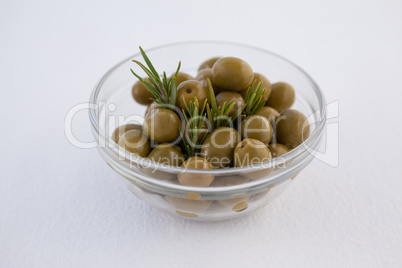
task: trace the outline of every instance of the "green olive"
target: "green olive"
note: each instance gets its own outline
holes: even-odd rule
[[[280,114],[278,111],[271,107],[265,106],[264,106],[255,114],[260,115],[268,119],[272,126],[274,126],[276,121],[278,118]]]
[[[219,58],[220,60],[220,57],[215,57],[211,58],[205,61],[199,66],[198,70],[199,72],[204,69],[212,68],[212,67]]]
[[[198,214],[201,214],[205,212],[209,207],[212,203],[214,201],[208,200],[196,200],[184,198],[180,198],[171,196],[165,196],[166,199],[169,204],[175,211],[178,214],[185,217],[195,218],[199,217]]]
[[[137,81],[132,87],[132,95],[135,101],[139,103],[139,104],[146,105],[151,103],[153,101],[150,99],[154,97],[151,92],[147,89],[141,81]],[[146,80],[149,84],[150,82],[151,81],[147,78],[145,78],[145,82]]]
[[[234,149],[240,140],[240,136],[238,132],[234,129],[229,127],[218,127],[210,133],[208,135],[204,141],[201,150],[201,155],[205,157],[211,164],[215,168],[220,168],[225,167],[230,165],[233,160],[233,155]]]
[[[260,115],[253,115],[246,117],[241,123],[241,129],[242,137],[248,139],[246,138],[251,138],[259,140],[265,144],[269,144],[272,138],[273,134],[273,130],[269,120],[264,117]]]
[[[182,171],[184,172],[178,174],[178,178],[179,182],[183,185],[190,186],[205,187],[210,185],[214,180],[214,176],[209,174],[186,173],[186,171]],[[192,157],[188,159],[181,165],[182,168],[189,169],[213,169],[212,165],[204,158],[202,157]]]
[[[196,79],[202,83],[202,85],[208,88],[208,84],[207,79],[211,80],[210,81],[215,94],[216,95],[225,90],[222,89],[213,84],[212,79],[212,69],[208,68],[209,69],[203,69],[197,74]]]
[[[232,99],[235,105],[229,113],[230,116],[234,114],[238,109],[243,107],[245,106],[245,102],[243,98],[239,93],[228,91],[223,91],[216,96],[217,105],[223,107],[223,105],[225,102],[227,106]]]
[[[201,82],[196,80],[187,80],[180,84],[177,89],[177,106],[178,106],[185,111],[187,111],[185,104],[185,102],[188,106],[190,101],[194,102],[194,99],[197,98],[201,106],[203,105],[204,101],[208,98],[209,94],[208,89],[207,87],[203,86]]]
[[[178,86],[183,82],[189,80],[195,80],[193,79],[195,78],[190,75],[186,73],[180,72],[179,72],[176,77],[176,86]]]
[[[150,146],[149,141],[147,137],[143,132],[142,130],[138,129],[133,129],[124,133],[120,138],[118,143],[120,147],[121,147],[132,153],[136,154],[142,157],[146,157],[148,154],[150,150]]]
[[[282,82],[279,82],[272,85],[272,90],[271,95],[265,105],[271,107],[275,109],[279,112],[281,112],[291,107],[293,104],[295,100],[295,92],[292,86],[286,83]]]
[[[288,109],[281,113],[276,125],[277,137],[277,141],[282,144],[291,148],[295,148],[308,138],[310,133],[310,128],[309,123],[306,117],[300,112],[296,110],[292,109]]]
[[[245,195],[241,196],[228,199],[223,199],[215,200],[220,204],[231,208],[231,210],[235,212],[239,212],[243,211],[248,208],[248,204],[247,202],[250,197],[249,195]]]
[[[230,175],[232,176],[216,177],[215,178],[215,179],[211,186],[218,187],[231,186],[235,185],[239,185],[247,182],[248,180],[247,178],[240,176],[234,175]]]
[[[215,62],[212,68],[212,76],[213,84],[219,87],[227,90],[240,91],[245,89],[249,87],[252,83],[254,78],[254,74],[250,65],[246,62],[238,58],[232,57],[224,57]]]
[[[264,94],[262,99],[266,101],[270,96],[271,95],[272,87],[271,83],[270,82],[266,77],[261,74],[257,73],[254,73],[254,81],[256,82],[256,86],[259,82],[263,82],[262,83],[261,89],[265,89]],[[247,95],[248,88],[245,89],[239,92],[242,96],[244,98],[246,98],[246,93]]]
[[[162,107],[158,104],[159,103],[153,102],[147,106],[146,110],[144,115],[146,116],[148,113],[150,111],[154,109],[158,109]]]
[[[114,142],[118,143],[119,140],[124,133],[130,130],[137,129],[138,129],[142,131],[142,126],[137,124],[128,124],[120,126],[119,127],[115,129],[111,137],[111,138]]]
[[[160,144],[152,150],[148,156],[149,159],[156,162],[168,165],[176,166],[180,166],[183,164],[184,160],[184,156],[179,147],[173,145],[168,143],[163,143],[161,144]]]
[[[245,139],[237,145],[234,152],[234,159],[236,167],[240,167],[253,165],[273,159],[271,153],[267,146],[262,142],[258,140],[254,139]]]
[[[145,117],[144,124],[143,128],[145,133],[147,134],[149,138],[155,141],[160,143],[173,141],[179,137],[179,130],[181,126],[181,122],[177,114],[170,110],[162,108],[158,109],[155,109],[149,112]]]
[[[275,144],[270,144],[268,147],[271,152],[273,158],[275,158],[284,154],[285,154],[290,151],[287,147],[283,145],[278,143],[273,143]]]
[[[202,69],[202,70],[198,72],[197,77],[196,75],[195,79],[203,83],[203,85],[207,87],[207,81],[208,77],[212,82],[212,69],[210,68],[205,68],[207,69]]]

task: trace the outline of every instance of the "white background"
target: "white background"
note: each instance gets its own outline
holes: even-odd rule
[[[400,152],[402,148],[401,104],[402,96],[402,1],[395,1],[192,1],[24,1],[2,0],[0,4],[0,86],[1,136],[0,159],[0,267],[250,267],[402,267],[402,166]],[[86,102],[95,83],[115,63],[137,52],[138,45],[148,48],[170,42],[199,39],[234,41],[258,46],[285,56],[306,70],[319,84],[329,102],[338,100],[340,116],[334,121],[339,123],[339,166],[334,168],[316,160],[303,171],[287,191],[267,207],[249,216],[230,221],[213,223],[196,223],[172,217],[144,204],[129,192],[118,177],[103,161],[94,149],[86,150],[73,147],[64,137],[64,119],[68,110],[77,103]],[[81,140],[91,141],[88,114],[84,111],[76,115],[73,126],[76,134]]]

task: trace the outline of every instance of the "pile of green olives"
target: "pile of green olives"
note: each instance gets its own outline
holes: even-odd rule
[[[176,75],[176,103],[172,108],[153,101],[155,99],[151,92],[139,81],[134,84],[131,91],[133,99],[138,103],[147,106],[143,125],[131,124],[119,126],[113,133],[111,137],[113,141],[121,147],[132,153],[158,163],[189,169],[198,169],[209,170],[226,168],[243,167],[261,163],[284,155],[304,142],[310,136],[310,129],[308,119],[301,112],[291,108],[295,101],[295,90],[290,84],[280,81],[273,83],[263,74],[255,72],[247,62],[235,57],[213,57],[201,63],[195,76],[180,72]],[[197,101],[201,104],[205,103],[209,108],[214,102],[219,107],[233,103],[233,108],[228,112],[228,116],[238,116],[235,112],[251,105],[248,92],[254,83],[259,83],[264,91],[261,96],[262,107],[252,113],[242,113],[236,118],[232,118],[229,125],[215,127],[213,122],[205,122],[199,129],[201,134],[192,141],[199,147],[189,156],[183,136],[187,135],[191,130],[188,125],[188,118],[193,119],[187,110],[191,102]],[[219,179],[205,171],[199,174],[182,172],[176,178],[181,185],[204,187],[222,184]],[[214,97],[210,95],[209,82],[212,86]],[[255,177],[245,175],[244,182]],[[143,78],[149,83],[149,78]]]

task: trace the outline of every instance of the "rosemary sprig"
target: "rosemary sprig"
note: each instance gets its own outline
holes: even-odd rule
[[[181,62],[179,62],[177,69],[175,73],[171,78],[167,79],[166,72],[163,72],[162,79],[152,64],[150,60],[140,45],[139,49],[145,62],[148,67],[147,67],[140,62],[136,60],[131,60],[142,68],[148,77],[150,83],[130,69],[133,74],[137,77],[152,94],[155,97],[151,99],[161,106],[168,109],[174,110],[176,104],[177,88],[176,82],[176,78],[181,66]]]
[[[229,114],[236,104],[231,100],[228,104],[224,103],[222,107],[217,105],[214,91],[211,83],[209,79],[207,79],[210,101],[211,105],[207,104],[207,113],[208,119],[212,127],[212,130],[222,126],[228,127],[242,112],[244,108],[239,108],[233,115],[229,116]]]
[[[247,91],[247,93],[245,99],[245,107],[242,114],[244,116],[248,116],[256,114],[265,104],[265,102],[262,98],[265,92],[265,88],[261,89],[262,83],[263,82],[259,82],[257,85],[255,80]]]
[[[180,131],[181,138],[184,144],[185,149],[185,153],[186,159],[190,157],[195,156],[200,152],[201,146],[200,146],[203,142],[207,135],[205,134],[202,139],[199,140],[199,136],[207,120],[205,111],[207,100],[205,100],[201,109],[197,98],[195,98],[193,103],[191,100],[188,105],[184,102],[188,115],[187,117],[185,110],[183,108],[183,113],[186,123],[186,131]]]

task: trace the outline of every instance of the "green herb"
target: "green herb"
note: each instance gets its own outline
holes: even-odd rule
[[[166,72],[163,72],[162,80],[159,74],[154,67],[146,54],[143,49],[139,47],[143,58],[148,68],[139,61],[133,60],[132,61],[139,65],[144,71],[148,77],[150,82],[148,82],[140,76],[130,69],[133,74],[137,77],[152,94],[155,98],[151,99],[160,105],[165,108],[173,110],[176,104],[177,88],[176,82],[176,78],[181,66],[181,62],[179,62],[177,69],[175,73],[171,78],[167,79]]]
[[[195,156],[200,152],[200,146],[203,142],[207,135],[205,134],[203,138],[199,142],[199,136],[207,120],[205,110],[207,104],[207,100],[205,100],[201,109],[197,98],[195,98],[193,103],[191,100],[188,105],[184,102],[186,109],[188,113],[188,117],[185,111],[183,108],[183,113],[186,123],[187,130],[183,135],[183,131],[180,131],[181,138],[185,146],[185,153],[186,159],[190,157]]]
[[[222,126],[226,127],[230,126],[233,121],[243,112],[243,108],[239,108],[231,117],[229,114],[236,104],[231,100],[228,104],[224,103],[222,107],[217,105],[214,91],[211,83],[208,77],[207,81],[209,92],[210,101],[211,105],[207,104],[207,115],[210,123],[212,127],[212,130]]]
[[[245,107],[243,111],[243,116],[248,116],[256,114],[265,104],[265,102],[262,98],[265,92],[265,88],[261,89],[262,83],[263,82],[259,82],[257,85],[255,80],[247,91],[247,93],[245,99]]]

